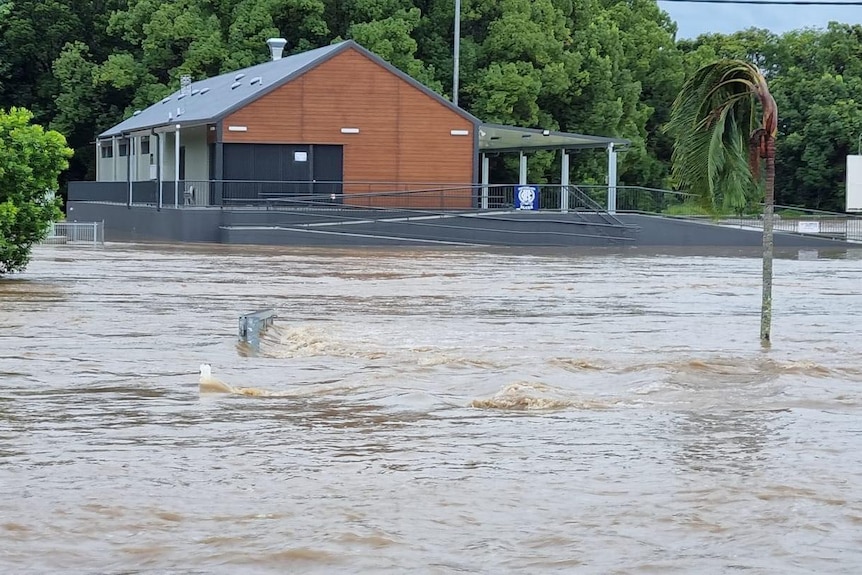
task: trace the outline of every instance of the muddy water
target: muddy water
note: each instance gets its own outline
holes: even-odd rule
[[[333,251],[111,245],[101,250],[39,247],[27,272],[0,283],[0,571],[11,573],[553,573],[860,573],[862,566],[862,257],[859,253],[791,252],[776,261],[774,346],[764,351],[758,343],[760,262],[754,253],[706,255],[589,252]],[[236,345],[237,316],[264,307],[275,307],[280,316],[255,357]],[[199,366],[204,362],[223,386],[200,385]]]

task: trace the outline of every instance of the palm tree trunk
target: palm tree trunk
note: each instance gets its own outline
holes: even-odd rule
[[[766,134],[766,166],[763,223],[762,291],[761,328],[760,330],[761,343],[766,346],[771,342],[772,295],[773,260],[774,244],[773,232],[774,224],[774,191],[775,169],[775,144],[773,135]]]

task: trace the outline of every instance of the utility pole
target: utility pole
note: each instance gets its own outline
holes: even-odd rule
[[[453,81],[452,100],[453,104],[457,106],[458,104],[459,78],[460,43],[460,32],[461,0],[455,0],[454,33]]]

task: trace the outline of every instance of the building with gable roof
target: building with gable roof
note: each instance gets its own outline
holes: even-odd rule
[[[446,208],[471,208],[478,202],[471,188],[482,179],[487,185],[487,152],[521,152],[530,149],[600,147],[627,144],[626,140],[485,124],[351,40],[281,58],[284,40],[271,39],[272,61],[189,84],[97,136],[97,182],[115,184],[102,189],[115,200],[127,195],[129,203],[190,204],[199,206],[234,205],[313,196],[348,203],[362,195],[363,206],[396,207],[405,203],[405,191],[410,193],[409,207],[439,206],[438,189],[460,187],[461,193],[447,193]],[[526,184],[526,157],[522,152],[523,180]],[[436,190],[423,196],[420,190]]]
[[[95,182],[69,182],[67,217],[71,220],[104,222],[107,239],[310,245],[604,245],[726,243],[751,243],[756,239],[705,235],[703,226],[615,213],[616,150],[629,144],[628,140],[484,123],[351,40],[281,58],[284,40],[271,39],[272,60],[210,79],[183,82],[181,89],[103,132],[96,138],[97,178]],[[608,151],[607,203],[603,206],[568,181],[569,151],[595,147]],[[560,151],[562,168],[559,185],[530,186],[527,180],[527,153],[540,149]],[[519,154],[519,183],[490,184],[488,159],[491,154]],[[541,209],[530,214],[521,194],[542,198]]]
[[[759,246],[760,232],[633,213],[616,214],[616,150],[628,140],[484,123],[350,40],[282,58],[284,39],[271,39],[272,61],[196,82],[184,79],[180,89],[97,136],[97,182],[69,182],[67,220],[104,222],[105,239],[291,245],[456,245],[567,246],[607,245]],[[607,203],[603,206],[579,187],[569,185],[569,151],[598,147],[608,152]],[[530,186],[527,180],[527,152],[559,149],[561,169],[560,185]],[[489,154],[519,154],[519,182],[493,185],[489,182]],[[843,245],[836,239],[778,234],[775,245]]]

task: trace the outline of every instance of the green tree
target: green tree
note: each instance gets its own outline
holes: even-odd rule
[[[776,103],[760,70],[749,62],[737,60],[720,60],[701,68],[687,80],[674,102],[668,127],[675,139],[673,158],[673,174],[681,186],[702,197],[714,208],[719,195],[725,207],[740,208],[744,205],[747,191],[753,189],[752,180],[760,180],[760,158],[765,160],[765,172],[763,224],[763,291],[761,317],[761,341],[768,344],[771,337],[774,184],[775,176],[775,139],[778,127],[778,111]],[[759,119],[756,107],[758,103],[762,111]]]
[[[632,146],[623,156],[619,174],[622,182],[652,187],[670,188],[669,175],[673,140],[663,129],[670,116],[670,107],[685,78],[682,53],[675,44],[676,26],[653,0],[606,0],[610,17],[619,30],[622,49],[620,68],[630,75],[629,82],[636,82],[640,89],[629,115],[632,120],[617,134],[632,140]]]
[[[0,275],[21,270],[28,264],[33,244],[43,239],[48,229],[49,224],[62,216],[59,199],[54,197],[60,173],[67,168],[72,152],[66,145],[65,137],[56,131],[45,131],[40,125],[30,124],[34,114],[22,108],[12,108],[8,113],[0,109]]]
[[[425,66],[423,62],[415,57],[418,46],[411,34],[420,21],[420,12],[416,7],[408,10],[399,10],[385,18],[364,22],[355,22],[349,27],[348,35],[359,43],[402,71],[408,74],[433,90],[441,92],[443,87],[434,78],[434,71]]]
[[[84,34],[83,27],[68,0],[15,0],[0,8],[0,13],[6,13],[5,17],[0,18],[0,44],[3,48],[3,57],[5,70],[3,88],[0,92],[0,109],[15,106],[25,107],[33,111],[39,122],[47,122],[55,111],[53,99],[56,87],[52,72],[52,63],[68,39],[79,37]]]
[[[826,31],[806,30],[784,34],[776,47],[774,61],[775,76],[770,81],[770,87],[783,114],[779,127],[781,136],[777,149],[776,201],[783,204],[826,210],[843,211],[845,207],[844,198],[846,155],[858,153],[859,137],[862,132],[862,69],[862,26],[831,23]]]

